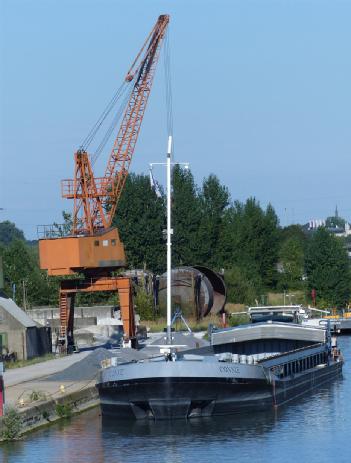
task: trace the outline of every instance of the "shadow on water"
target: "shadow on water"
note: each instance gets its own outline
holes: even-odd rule
[[[276,425],[283,421],[288,421],[292,414],[303,413],[314,406],[318,407],[330,402],[343,381],[343,377],[320,387],[311,393],[305,394],[276,409],[272,408],[265,411],[240,413],[223,416],[215,416],[207,418],[194,418],[187,420],[173,420],[155,421],[151,420],[125,421],[119,422],[116,418],[101,416],[102,433],[106,436],[113,435],[122,437],[131,436],[141,437],[150,436],[154,437],[177,436],[181,437],[186,436],[198,437],[217,436],[236,438],[242,439],[261,436],[272,431]]]
[[[250,434],[263,434],[270,431],[274,427],[277,417],[272,409],[267,413],[239,414],[228,416],[218,416],[210,418],[194,418],[190,420],[138,421],[119,422],[110,417],[102,417],[102,432],[109,435],[113,434],[122,437],[133,435],[137,437],[146,436],[151,436],[155,438],[175,435],[180,437],[187,436],[198,437],[210,435],[224,435],[228,433],[237,435],[243,437]]]

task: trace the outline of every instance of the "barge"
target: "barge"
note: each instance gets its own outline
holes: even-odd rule
[[[165,345],[161,350],[161,356],[128,363],[119,363],[117,358],[112,358],[107,361],[101,371],[97,386],[100,398],[102,414],[120,419],[166,419],[204,417],[215,415],[224,415],[279,406],[340,376],[342,372],[343,360],[339,350],[330,335],[330,330],[322,327],[306,327],[292,323],[268,322],[217,330],[211,332],[211,345],[185,351],[177,351],[177,346]]]
[[[351,312],[348,308],[347,310],[343,310],[339,313],[334,313],[331,315],[324,317],[324,321],[329,319],[332,329],[335,333],[346,334],[351,333]]]

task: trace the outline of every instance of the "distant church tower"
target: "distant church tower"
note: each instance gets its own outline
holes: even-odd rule
[[[338,213],[338,209],[336,204],[335,213],[334,217],[337,218],[339,217]]]

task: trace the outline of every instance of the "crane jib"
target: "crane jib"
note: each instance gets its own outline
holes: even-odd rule
[[[133,87],[126,105],[117,135],[107,163],[104,177],[95,178],[88,153],[82,149],[75,154],[75,176],[73,180],[64,180],[62,187],[64,197],[74,199],[72,235],[88,234],[92,235],[98,230],[110,228],[121,196],[132,159],[154,79],[155,72],[161,49],[169,21],[169,15],[161,15],[152,30],[129,70],[126,79],[128,81],[133,81]]]

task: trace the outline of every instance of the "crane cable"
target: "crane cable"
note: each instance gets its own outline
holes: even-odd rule
[[[121,117],[130,98],[130,95],[133,89],[132,87],[129,92],[124,92],[126,93],[123,100],[118,109],[109,126],[101,140],[93,155],[91,160],[93,165],[95,163],[101,154],[107,143],[111,137],[114,130],[117,126]]]
[[[115,116],[112,119],[111,123],[92,157],[92,164],[94,164],[100,155],[109,139],[114,129],[117,125],[131,94],[133,86],[131,84],[134,80],[134,76],[139,72],[143,61],[136,66],[142,52],[152,36],[154,28],[150,33],[128,72],[127,75],[132,77],[130,80],[126,78],[113,96],[96,122],[84,140],[79,149],[86,151],[94,139],[97,133],[114,107],[115,107],[117,103],[123,96],[126,92],[127,88],[131,88],[130,92],[127,93]]]
[[[134,86],[130,86],[130,91],[126,92],[127,87],[122,84],[121,88],[115,93],[118,94],[118,98],[113,97],[111,101],[111,106],[108,111],[104,111],[103,115],[106,113],[105,117],[100,117],[101,122],[96,129],[95,134],[101,126],[104,121],[119,99],[125,94],[124,98],[104,135],[101,140],[92,157],[92,165],[96,162],[111,137],[114,130],[116,128],[128,102]],[[173,116],[172,97],[171,74],[170,51],[168,34],[168,30],[165,35],[164,52],[165,81],[166,99],[166,109],[167,129],[168,135],[173,135]],[[142,66],[142,62],[138,67],[138,71],[134,72],[134,76],[139,72]]]
[[[169,41],[169,28],[165,34],[164,43],[164,57],[165,79],[166,106],[167,131],[168,136],[173,136],[173,112],[172,93],[171,70],[170,48]],[[174,142],[173,144],[173,154],[174,152]]]
[[[80,149],[85,150],[88,148],[94,139],[98,131],[119,100],[123,95],[128,87],[128,83],[124,81],[120,86],[111,99],[95,123],[86,137],[81,144]]]
[[[102,126],[111,112],[122,98],[124,98],[101,140],[90,159],[93,166],[104,149],[119,121],[124,111],[134,87],[133,82],[134,78],[131,82],[124,80],[107,105],[99,117],[82,143],[80,149],[86,151],[91,144]],[[166,97],[166,111],[167,129],[168,135],[173,135],[173,110],[172,97],[171,74],[169,35],[168,30],[165,35],[164,46],[165,89]],[[174,152],[174,143],[173,145],[173,154]]]

